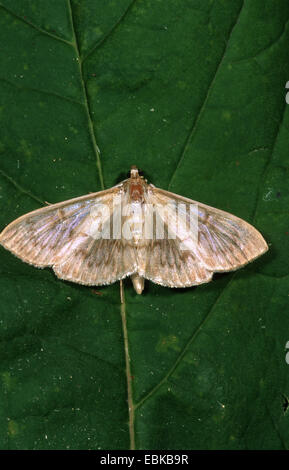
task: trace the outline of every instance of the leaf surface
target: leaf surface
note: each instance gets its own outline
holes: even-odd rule
[[[289,5],[285,0],[249,1],[209,0],[117,0],[49,0],[0,0],[0,105],[1,123],[0,152],[0,230],[17,217],[48,202],[53,203],[109,187],[122,179],[132,164],[139,166],[154,185],[230,212],[254,224],[271,246],[268,254],[236,273],[215,276],[211,283],[192,289],[169,289],[148,283],[143,296],[136,296],[129,281],[125,281],[125,303],[121,311],[118,285],[90,288],[59,281],[50,270],[38,270],[21,262],[2,248],[0,252],[0,374],[1,378],[0,449],[129,449],[134,441],[137,449],[289,449],[287,398],[289,387],[285,345],[289,338],[288,206],[289,200],[289,114],[285,99],[288,76]],[[126,318],[131,371],[127,375],[124,349],[123,322]],[[128,381],[135,415],[128,414]]]

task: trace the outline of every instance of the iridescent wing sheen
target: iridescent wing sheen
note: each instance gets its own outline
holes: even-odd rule
[[[180,203],[184,204],[187,208],[183,216],[183,224],[188,226],[189,205],[193,204],[197,207],[198,225],[197,239],[193,239],[189,232],[183,240],[177,239],[174,244],[166,242],[163,247],[167,254],[157,256],[160,261],[164,255],[168,260],[172,255],[167,253],[177,253],[178,251],[176,246],[172,250],[172,245],[178,245],[182,242],[186,248],[179,260],[183,260],[184,264],[187,257],[193,256],[194,261],[193,266],[198,265],[199,269],[203,275],[203,282],[207,282],[210,277],[207,272],[221,272],[235,270],[243,266],[257,258],[267,251],[268,247],[266,242],[260,233],[251,225],[245,221],[233,215],[226,212],[200,203],[149,185],[151,189],[151,200],[156,205],[162,206],[167,205],[173,208]],[[187,285],[187,278],[190,274],[190,265],[183,265],[180,269],[185,270],[185,274],[179,278],[184,281],[184,286]],[[164,220],[165,225],[171,224],[174,216],[174,210],[168,212]],[[153,268],[150,264],[149,269],[149,275]],[[192,285],[200,283],[195,281]],[[168,272],[167,276],[172,276]],[[197,276],[196,281],[200,281]],[[168,262],[168,271],[170,270]]]
[[[94,285],[107,284],[125,277],[133,271],[136,265],[134,248],[120,239],[96,239],[93,233],[92,226],[110,224],[113,210],[112,205],[113,197],[118,191],[117,186],[108,190],[88,195],[45,207],[29,213],[15,220],[4,229],[0,236],[0,244],[24,261],[38,267],[52,266],[57,276],[61,278],[88,285]],[[109,208],[108,215],[105,219],[100,213],[93,214],[94,208],[101,203]]]

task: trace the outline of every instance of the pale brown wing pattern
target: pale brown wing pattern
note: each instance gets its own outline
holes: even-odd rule
[[[71,255],[63,263],[53,266],[54,271],[59,278],[87,285],[103,285],[110,284],[136,272],[137,271],[136,250],[132,245],[121,239],[102,239],[96,240],[89,237],[74,250]]]
[[[109,190],[85,196],[42,208],[25,215],[11,223],[1,234],[0,243],[21,259],[38,267],[52,266],[57,276],[63,279],[87,285],[100,285],[112,283],[127,276],[136,270],[136,255],[135,248],[125,241],[118,239],[93,238],[93,224],[100,223],[101,229],[106,224],[111,226],[111,218],[113,214],[112,199],[117,190],[113,188]],[[100,215],[92,216],[93,211],[98,204],[106,205],[109,216],[99,222]]]
[[[4,229],[0,236],[0,243],[7,249],[24,261],[39,267],[50,266],[62,262],[66,257],[70,256],[72,251],[81,244],[86,242],[91,224],[90,214],[97,201],[98,203],[109,204],[115,191],[113,187],[112,190],[100,192],[52,205],[47,206],[29,213],[15,220]]]
[[[200,264],[210,271],[219,272],[235,270],[247,264],[260,256],[268,250],[267,244],[260,233],[252,226],[243,220],[226,212],[205,205],[163,190],[153,187],[153,199],[158,205],[185,203],[188,208],[186,214],[189,214],[189,205],[193,204],[197,205],[198,215],[198,243],[192,243],[194,255]],[[189,236],[186,241],[189,246],[191,241]],[[168,218],[164,221],[168,224]]]
[[[202,265],[192,252],[184,251],[180,251],[180,241],[166,238],[161,240],[148,240],[143,246],[138,248],[138,273],[145,278],[163,286],[174,287],[187,287],[201,284],[210,281],[213,274]]]
[[[63,279],[89,285],[109,284],[135,273],[158,284],[171,287],[187,287],[210,281],[214,272],[235,270],[258,257],[268,250],[268,246],[260,233],[248,223],[228,213],[154,187],[135,177],[134,172],[131,178],[110,189],[42,208],[25,215],[8,225],[0,235],[0,243],[24,261],[39,267],[52,266],[57,276]],[[126,238],[122,230],[116,239],[111,232],[108,237],[96,236],[97,232],[107,233],[115,220],[115,216],[129,201],[131,205],[131,214],[126,213],[119,226],[123,229],[132,215],[132,231],[133,239]],[[163,223],[165,230],[164,237],[159,237],[154,230],[153,237],[148,238],[140,233],[140,226],[147,227],[147,222],[140,222],[139,213],[144,216],[151,215]],[[190,207],[193,203],[197,209],[198,229],[196,239],[191,229],[187,232],[185,228],[189,226]],[[106,206],[105,215],[99,212],[98,205]],[[153,227],[153,218],[149,218],[148,228]],[[119,198],[116,207],[114,203],[116,193]],[[167,212],[161,211],[166,206]]]

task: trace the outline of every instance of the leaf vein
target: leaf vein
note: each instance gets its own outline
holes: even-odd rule
[[[89,132],[93,149],[96,159],[96,164],[98,171],[101,189],[105,189],[102,170],[102,166],[100,156],[100,151],[96,142],[94,127],[92,119],[91,111],[88,98],[88,93],[86,85],[84,78],[83,67],[83,62],[80,55],[78,40],[76,32],[72,6],[71,0],[67,0],[68,11],[69,13],[71,26],[73,37],[73,45],[77,57],[77,61],[79,68],[79,72],[81,85],[84,99],[84,103],[86,114]]]
[[[192,345],[205,324],[211,316],[216,306],[224,294],[225,291],[231,284],[236,274],[235,272],[231,278],[226,285],[221,291],[210,308],[208,312],[204,318],[193,333],[188,341],[167,373],[160,382],[151,389],[135,406],[135,410],[144,404],[143,403],[153,396],[157,391],[172,375],[182,360],[189,349]]]
[[[16,83],[14,83],[6,79],[7,78],[0,77],[0,81],[7,83],[7,84],[20,90],[21,91],[30,91],[55,97],[75,104],[82,106],[85,104],[81,102],[65,96],[59,94],[51,91],[47,91],[31,87],[23,86],[20,85]]]
[[[179,168],[183,160],[188,148],[194,137],[199,123],[205,109],[215,83],[216,78],[225,58],[228,48],[233,32],[239,21],[244,4],[244,1],[243,1],[235,20],[229,32],[228,38],[227,40],[220,59],[214,72],[202,104],[199,109],[186,139],[183,149],[175,170],[171,178],[169,183],[168,188],[170,188],[177,171]]]
[[[71,46],[72,44],[71,42],[59,36],[49,32],[46,30],[33,23],[18,15],[14,12],[2,4],[0,2],[0,8],[1,8],[9,14],[14,17],[18,20],[22,22],[31,27],[40,33],[48,36],[54,39],[64,43]]]
[[[110,37],[120,24],[125,18],[136,2],[138,0],[132,0],[131,2],[124,11],[119,18],[103,37],[95,43],[83,58],[83,62],[97,49]]]
[[[0,174],[12,184],[19,192],[27,195],[34,200],[43,205],[45,205],[45,202],[40,199],[40,198],[24,188],[20,185],[11,177],[5,172],[1,169],[0,170]]]

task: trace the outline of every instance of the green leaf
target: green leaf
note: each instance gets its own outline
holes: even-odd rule
[[[17,217],[48,202],[54,203],[108,187],[121,180],[132,164],[140,166],[154,185],[231,212],[258,227],[270,245],[268,254],[236,273],[217,275],[211,283],[192,289],[170,289],[147,283],[142,297],[135,294],[129,280],[125,282],[125,303],[120,307],[119,286],[89,288],[58,280],[50,270],[39,270],[20,261],[2,248],[0,252],[0,378],[1,382],[0,449],[128,449],[134,446],[139,449],[289,449],[289,415],[285,405],[289,395],[289,366],[285,360],[289,329],[288,251],[289,155],[289,114],[285,99],[288,76],[289,5],[287,1],[196,0],[49,0],[1,0],[0,31],[0,105],[1,120],[0,155],[0,229]],[[126,363],[123,329],[127,337],[131,361]]]

